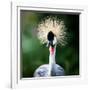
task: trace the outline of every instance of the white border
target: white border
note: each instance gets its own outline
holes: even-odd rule
[[[38,87],[55,86],[65,85],[78,84],[82,84],[87,83],[87,71],[86,64],[87,66],[86,57],[86,29],[87,31],[86,26],[86,19],[87,9],[83,7],[84,8],[77,6],[79,7],[75,6],[66,6],[62,5],[64,6],[58,5],[59,6],[51,5],[52,4],[45,5],[44,3],[40,4],[35,4],[35,3],[31,5],[30,3],[24,3],[26,2],[22,3],[14,2],[15,3],[11,3],[11,15],[12,17],[11,22],[12,26],[11,24],[12,33],[11,31],[12,35],[11,34],[12,42],[12,51],[11,49],[12,55],[12,59],[11,64],[12,68],[11,71],[12,69],[11,86],[12,88],[19,87]],[[44,11],[52,11],[72,13],[81,13],[80,16],[80,75],[76,76],[64,76],[57,78],[56,77],[52,78],[53,77],[49,78],[39,78],[41,79],[37,78],[34,78],[20,79],[20,11],[21,9],[26,10]]]

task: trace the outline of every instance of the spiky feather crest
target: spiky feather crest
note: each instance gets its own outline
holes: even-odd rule
[[[42,44],[47,43],[48,39],[47,41],[47,36],[50,31],[54,33],[53,34],[56,36],[57,42],[57,44],[63,45],[62,46],[66,44],[66,39],[65,41],[66,35],[66,28],[64,22],[64,21],[56,19],[58,18],[54,18],[48,17],[50,18],[47,18],[44,20],[39,24],[38,25],[38,29],[37,27],[38,32],[37,35],[39,39]]]

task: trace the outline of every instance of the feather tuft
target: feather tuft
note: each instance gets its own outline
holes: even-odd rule
[[[38,25],[37,31],[38,31],[37,35],[41,43],[43,44],[48,42],[47,37],[48,34],[51,30],[56,37],[57,39],[57,44],[63,45],[62,46],[66,44],[66,28],[64,22],[64,21],[56,19],[57,18],[53,18],[49,17],[50,18],[47,18],[40,23]]]

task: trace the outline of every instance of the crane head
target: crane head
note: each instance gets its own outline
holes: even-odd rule
[[[58,44],[62,46],[64,46],[66,43],[66,28],[64,22],[64,21],[54,18],[47,18],[44,20],[42,20],[42,22],[38,24],[37,33],[38,38],[42,44],[48,43],[48,46],[50,46],[54,47],[55,44],[55,47],[57,43]]]
[[[47,41],[48,39],[47,46],[48,46],[51,53],[53,54],[55,49],[55,47],[57,43],[56,37],[52,31],[50,31],[47,36]]]
[[[50,47],[51,45],[52,48],[56,46],[57,42],[56,37],[53,33],[54,32],[50,31],[47,36],[47,41],[48,39],[47,46]]]

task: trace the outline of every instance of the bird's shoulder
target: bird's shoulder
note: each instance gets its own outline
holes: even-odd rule
[[[53,69],[52,74],[56,76],[61,76],[65,75],[65,71],[64,70],[60,65],[56,64],[55,65]]]
[[[47,75],[48,69],[48,64],[43,65],[39,66],[39,68],[37,68],[34,74],[35,77],[42,77]]]
[[[61,70],[65,70],[62,68],[63,67],[57,64],[55,64],[56,69]]]

